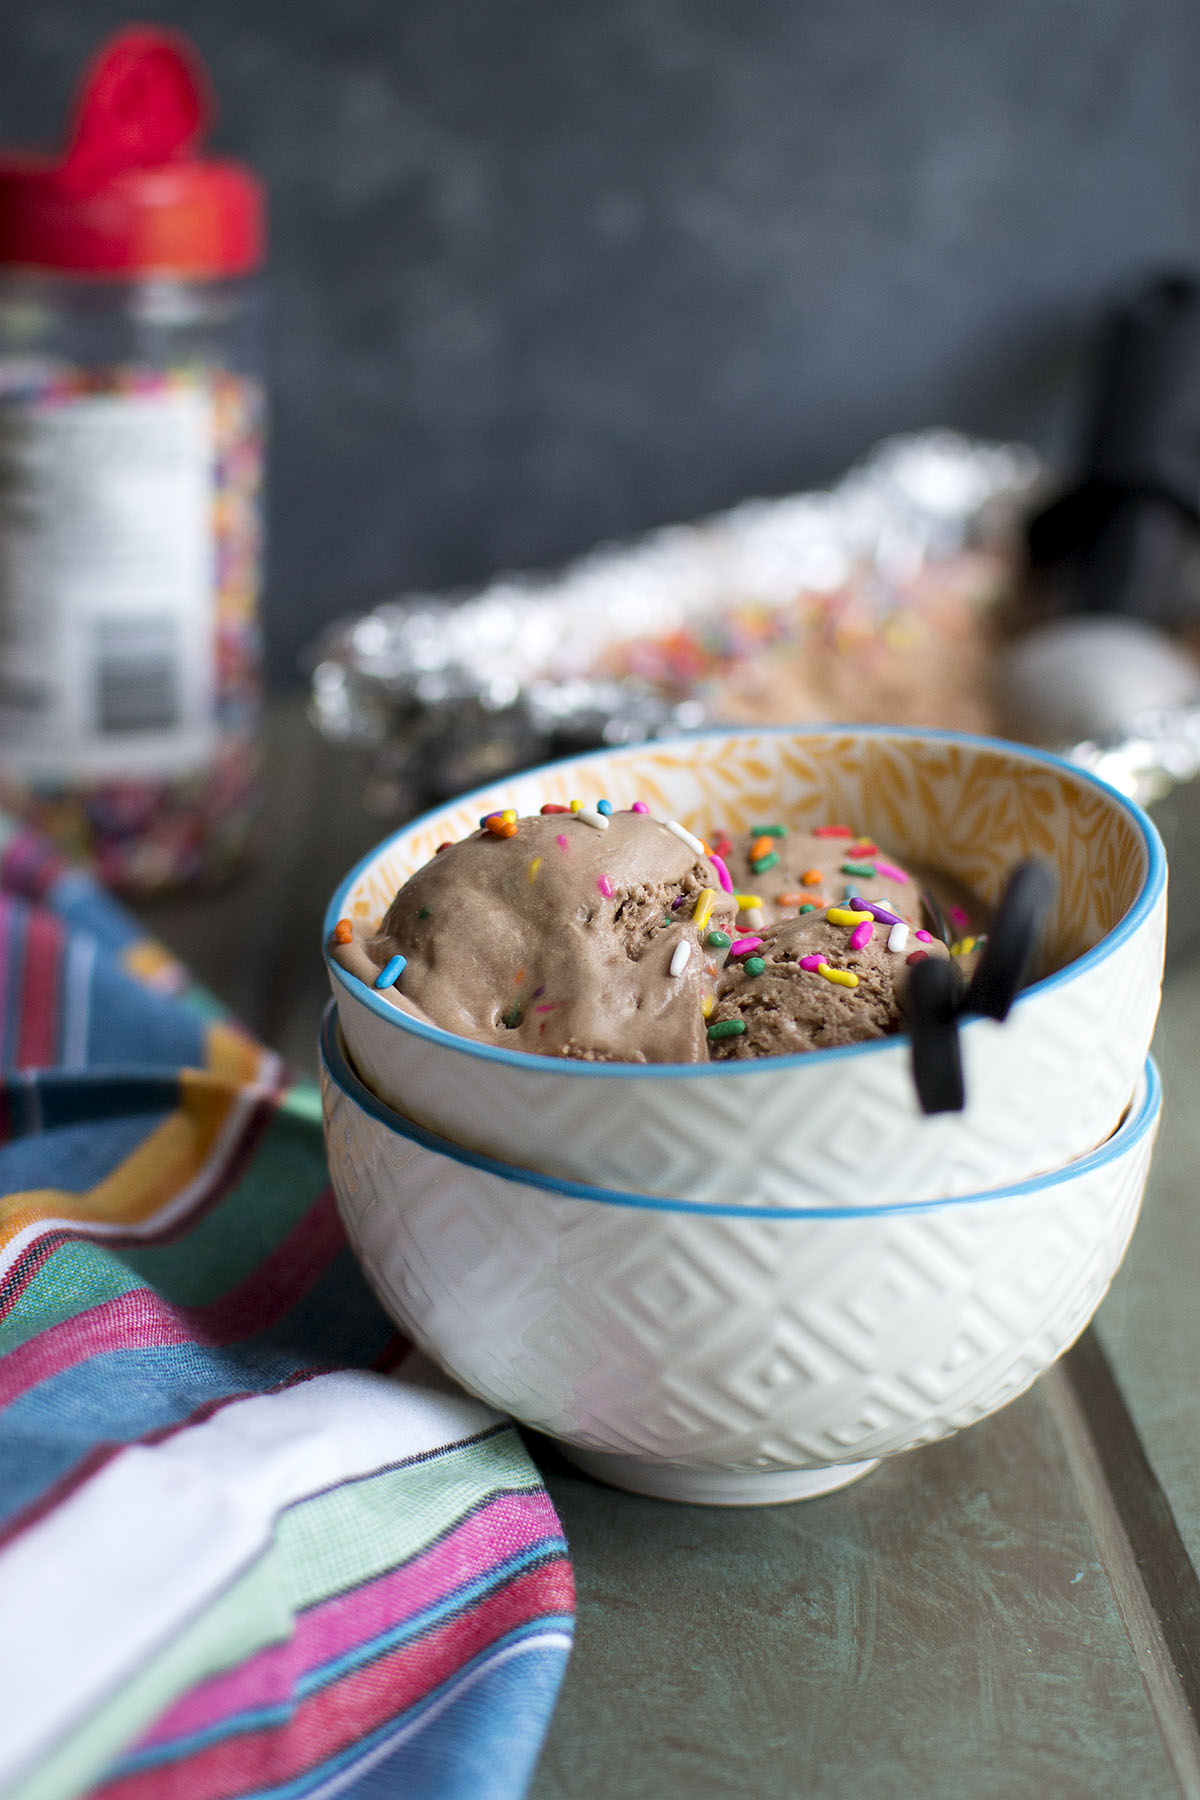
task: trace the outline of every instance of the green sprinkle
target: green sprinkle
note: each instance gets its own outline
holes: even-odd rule
[[[814,903],[810,902],[805,902],[800,907],[798,912],[802,915],[817,910]]]
[[[421,919],[426,919],[432,916],[432,909],[426,905],[419,909],[418,917]]]
[[[744,1020],[736,1019],[719,1021],[707,1027],[707,1037],[709,1041],[716,1041],[744,1034],[747,1028]]]
[[[788,833],[788,828],[785,824],[757,824],[751,827],[751,834],[755,837],[768,836],[779,839],[786,837]]]
[[[512,1030],[521,1024],[524,1016],[523,1011],[519,1006],[515,1006],[508,1013],[503,1016],[503,1025]]]
[[[743,967],[748,975],[755,976],[761,975],[766,966],[763,957],[753,956],[744,961]]]
[[[761,874],[780,863],[781,859],[779,853],[773,851],[752,862],[751,866],[755,875]]]
[[[728,949],[732,941],[730,936],[721,930],[714,928],[708,932],[705,938],[706,945],[715,949]]]
[[[863,863],[845,862],[840,865],[841,873],[863,877],[874,877],[876,872],[874,863]]]

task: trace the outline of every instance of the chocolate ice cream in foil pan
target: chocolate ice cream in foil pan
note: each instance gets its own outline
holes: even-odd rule
[[[592,745],[635,741],[713,724],[854,720],[976,730],[1048,742],[1143,801],[1156,799],[1200,770],[1200,716],[1190,658],[1175,671],[1149,668],[1139,689],[1124,645],[1059,646],[1033,672],[1011,653],[1020,642],[1026,520],[1054,485],[1032,449],[932,431],[887,440],[830,489],[744,503],[701,522],[662,528],[626,544],[604,545],[554,573],[505,573],[479,589],[443,594],[408,594],[331,625],[310,651],[312,719],[330,741],[374,747],[367,804],[397,817],[512,769]],[[1100,682],[1106,705],[1064,706],[1074,681],[1090,704]],[[1026,703],[1040,680],[1052,701],[1041,713]]]

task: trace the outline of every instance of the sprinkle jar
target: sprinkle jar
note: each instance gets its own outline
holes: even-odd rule
[[[0,807],[30,822],[118,890],[141,892],[221,879],[238,865],[248,844],[255,808],[260,687],[259,604],[263,411],[259,282],[264,234],[262,187],[244,166],[196,154],[212,111],[205,72],[185,39],[156,29],[128,28],[107,43],[86,75],[69,146],[61,155],[0,152]]]

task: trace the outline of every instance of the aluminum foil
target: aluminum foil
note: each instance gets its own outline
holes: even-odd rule
[[[448,594],[408,594],[330,626],[309,652],[312,718],[328,740],[375,749],[366,803],[378,813],[400,815],[507,771],[585,746],[637,741],[732,719],[728,693],[710,678],[688,683],[619,654],[622,646],[683,641],[692,646],[723,632],[726,647],[748,617],[768,656],[775,619],[790,633],[788,652],[795,653],[798,616],[824,631],[849,605],[858,634],[883,638],[910,618],[916,594],[971,555],[989,574],[973,605],[998,605],[1018,568],[1023,519],[1050,489],[1047,472],[1034,452],[1021,445],[980,442],[942,430],[887,440],[830,489],[745,503],[705,521],[660,529],[630,543],[603,546],[557,572],[503,574],[482,588]],[[1200,770],[1200,709],[1147,716],[1122,738],[1060,747],[1141,801],[1152,800]]]

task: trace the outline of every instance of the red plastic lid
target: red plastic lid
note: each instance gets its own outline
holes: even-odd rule
[[[32,153],[0,153],[0,263],[133,279],[149,273],[201,278],[238,275],[259,267],[264,256],[264,189],[255,174],[242,164],[194,154],[216,111],[206,70],[196,51],[182,34],[134,26],[116,34],[101,50],[82,83],[69,147],[58,158]]]

